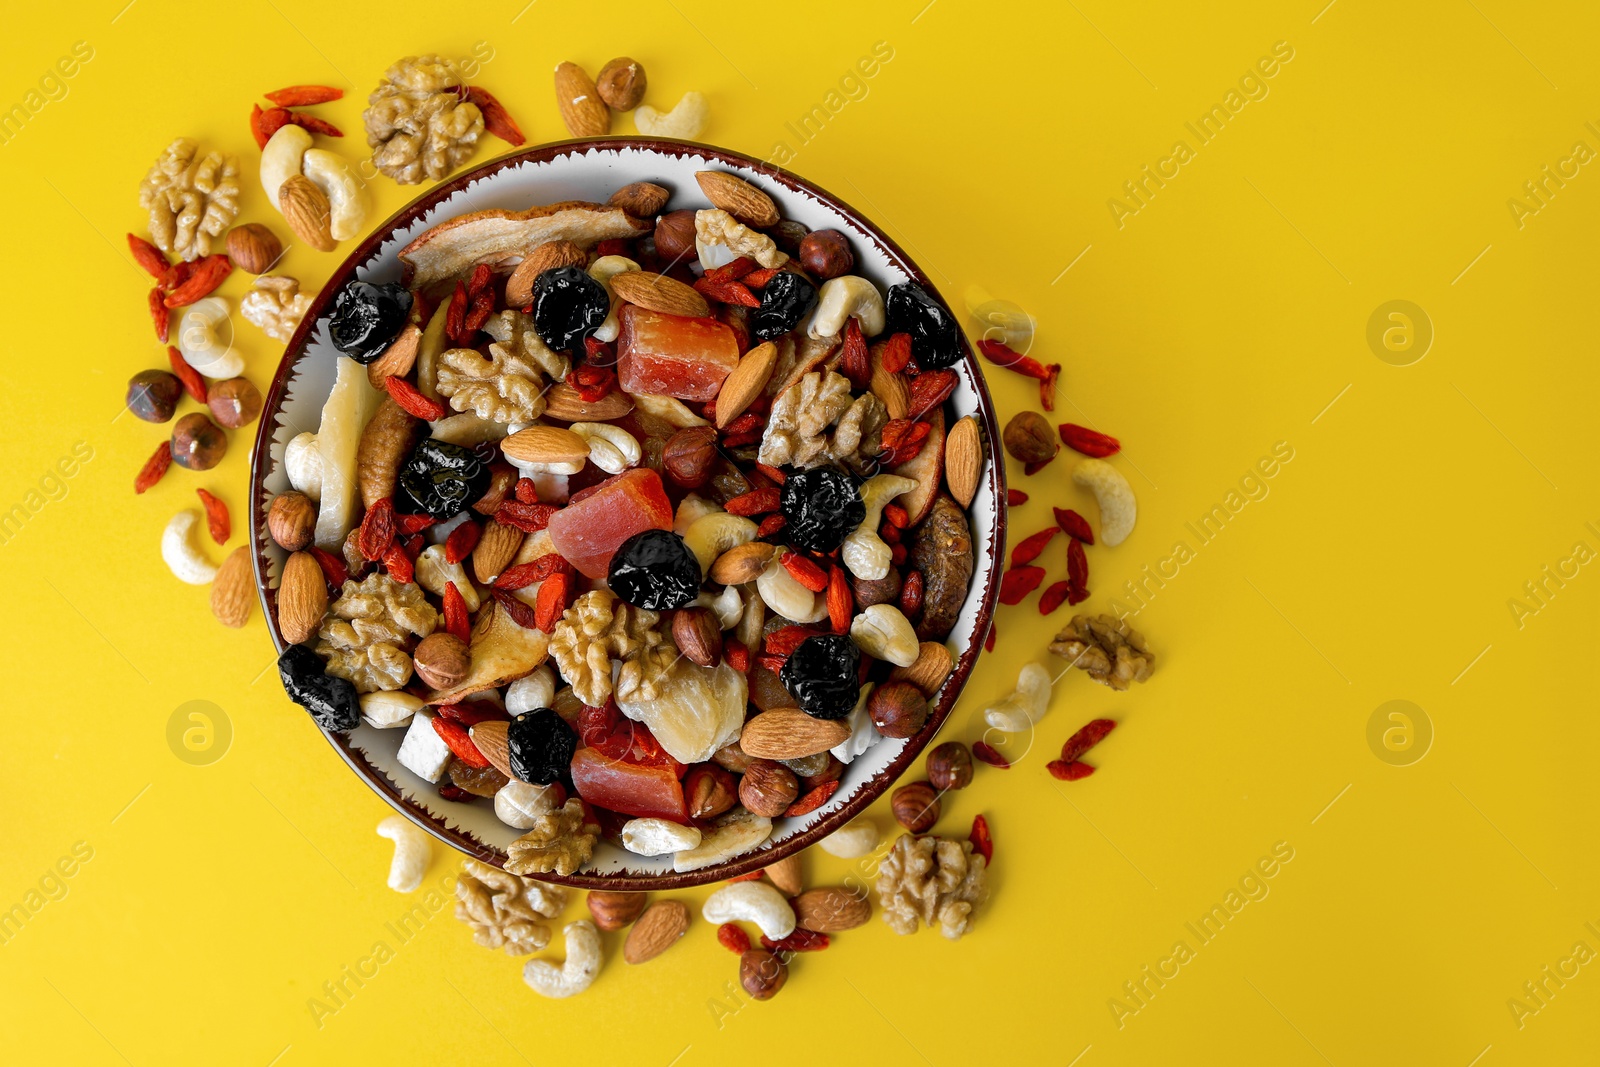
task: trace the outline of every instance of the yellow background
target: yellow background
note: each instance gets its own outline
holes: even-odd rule
[[[0,550],[7,706],[0,908],[20,902],[78,841],[94,855],[0,952],[0,1024],[8,1059],[91,1064],[544,1063],[579,1057],[664,1066],[790,1056],[823,1063],[1551,1064],[1593,1060],[1600,970],[1592,961],[1520,1026],[1506,1003],[1583,943],[1600,951],[1600,863],[1593,848],[1595,565],[1584,566],[1519,627],[1507,601],[1596,535],[1594,253],[1600,183],[1590,162],[1520,228],[1506,202],[1600,126],[1593,8],[1490,0],[1209,5],[932,3],[527,3],[338,5],[266,0],[212,6],[103,2],[15,7],[0,45],[0,104],[17,103],[78,40],[95,54],[0,151],[7,209],[0,275],[8,306],[0,507],[20,503],[80,440],[93,454]],[[241,633],[214,624],[204,590],[174,583],[156,551],[162,525],[203,484],[228,500],[242,529],[250,429],[209,474],[176,471],[144,498],[129,483],[163,431],[120,413],[125,379],[163,362],[121,234],[144,229],[135,188],[168,139],[187,134],[245,158],[244,216],[284,230],[255,185],[246,116],[255,93],[291,82],[332,82],[351,94],[318,112],[357,132],[362,101],[388,62],[419,50],[465,57],[480,40],[494,52],[475,80],[500,96],[534,142],[561,137],[548,71],[565,58],[595,69],[617,52],[643,61],[657,107],[698,88],[712,105],[705,139],[763,156],[787,141],[792,167],[876,218],[958,304],[969,285],[1018,302],[1040,320],[1036,354],[1065,364],[1058,415],[1119,434],[1142,514],[1126,544],[1089,549],[1094,610],[1185,539],[1196,552],[1136,617],[1161,660],[1151,683],[1122,695],[1067,676],[1029,756],[948,799],[941,829],[959,836],[986,811],[998,846],[992,899],[968,940],[896,936],[876,921],[797,963],[779,999],[716,1017],[736,965],[702,921],[664,957],[635,969],[616,956],[581,999],[547,1003],[521,984],[520,962],[479,949],[444,910],[403,946],[385,928],[415,903],[384,888],[390,846],[372,831],[388,809],[347,771],[278,688],[260,615]],[[1106,202],[1155,163],[1280,40],[1294,58],[1121,229]],[[975,741],[983,699],[1001,694],[1055,630],[1029,602],[999,613],[1004,640],[976,672],[945,736]],[[1436,332],[1425,359],[1403,368],[1380,361],[1365,341],[1369,315],[1394,298],[1419,304]],[[166,744],[167,718],[187,700],[213,701],[232,724],[232,749],[209,767],[182,763]],[[1422,761],[1394,767],[1368,747],[1368,717],[1396,698],[1420,706],[1435,735]],[[1280,841],[1294,855],[1210,945],[1186,931]],[[1043,763],[1073,728],[1100,714],[1121,720],[1087,781],[1055,784]],[[1294,456],[1208,545],[1186,531],[1281,441]],[[1094,512],[1061,461],[1022,485],[1034,500],[1012,514],[1013,541],[1047,524],[1052,501]],[[882,40],[894,57],[804,145],[788,130]],[[382,939],[395,956],[319,1029],[306,1001]],[[1121,1027],[1109,1002],[1182,939],[1195,956]],[[241,322],[251,378],[265,386],[280,348]],[[995,370],[990,382],[1004,416],[1035,404],[1031,384]],[[283,267],[315,291],[337,260],[296,247]],[[846,861],[811,856],[814,885],[846,877]],[[379,218],[417,192],[378,181]],[[430,887],[455,867],[436,853]],[[1044,559],[1064,577],[1059,540]]]

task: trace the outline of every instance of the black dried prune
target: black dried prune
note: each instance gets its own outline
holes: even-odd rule
[[[865,520],[865,508],[855,479],[842,470],[829,466],[820,466],[812,469],[793,472],[787,478],[780,494],[780,507],[786,523],[782,534],[790,544],[815,552],[829,552],[839,547],[845,537]]]
[[[552,350],[574,352],[582,349],[583,340],[601,326],[609,313],[610,301],[606,288],[582,268],[574,265],[548,269],[539,274],[534,283],[534,327],[539,336]]]
[[[482,497],[489,485],[492,472],[473,451],[463,446],[427,437],[417,444],[401,466],[397,482],[411,502],[397,501],[396,510],[409,511],[414,504],[416,510],[440,520],[451,518],[465,510]]]
[[[572,758],[578,747],[578,735],[553,709],[537,708],[514,717],[507,728],[507,744],[509,764],[513,775],[520,780],[534,784],[546,785],[563,779],[568,775]]]
[[[860,688],[859,675],[860,653],[852,638],[842,635],[821,635],[807,638],[786,659],[780,671],[780,680],[805,713],[819,719],[838,720],[850,714],[857,702]]]
[[[816,305],[818,297],[817,290],[804,276],[788,271],[781,271],[771,277],[761,291],[761,305],[751,312],[749,321],[752,334],[757,341],[766,341],[780,336],[796,328],[805,315]]]
[[[611,590],[632,606],[654,611],[669,610],[689,605],[699,596],[702,579],[700,564],[681,536],[669,530],[650,529],[634,534],[621,544],[611,558],[608,569],[607,583]]]
[[[405,325],[413,300],[412,294],[398,282],[380,285],[356,281],[347,284],[337,294],[329,325],[330,338],[336,349],[363,365],[371,364],[391,343]]]
[[[920,367],[927,369],[947,368],[959,361],[961,354],[959,326],[952,314],[917,284],[906,282],[889,288],[886,302],[886,328],[888,333],[906,333],[911,336],[913,355]]]
[[[325,674],[325,664],[322,658],[306,645],[290,645],[278,658],[280,677],[284,688],[290,699],[307,710],[319,727],[332,731],[347,731],[356,727],[360,720],[358,696],[352,682]]]

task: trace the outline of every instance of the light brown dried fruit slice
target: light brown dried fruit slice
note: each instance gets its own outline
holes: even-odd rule
[[[760,229],[776,226],[780,218],[775,204],[768,195],[737,176],[720,171],[702,171],[695,174],[696,180],[711,203],[747,225]]]
[[[458,683],[448,689],[432,692],[424,699],[431,705],[452,703],[475,693],[505,685],[527,675],[544,663],[547,656],[548,636],[541,631],[526,629],[516,623],[501,605],[492,601],[480,610],[469,644],[470,665],[467,675]]]
[[[626,271],[612,276],[610,280],[611,289],[621,300],[663,314],[684,317],[699,318],[709,314],[709,308],[704,298],[690,286],[664,275],[643,271]]]
[[[585,250],[604,239],[631,239],[651,230],[651,224],[628,215],[623,209],[584,201],[565,201],[518,211],[492,209],[464,214],[440,223],[421,234],[398,254],[409,276],[405,281],[413,288],[424,288],[440,280],[463,274],[479,263],[493,263],[512,257],[526,257],[544,243],[566,240]]]
[[[658,900],[650,905],[634,923],[624,944],[623,957],[630,964],[641,964],[657,957],[679,940],[686,932],[689,921],[688,909],[682,902],[675,900]]]
[[[252,604],[255,600],[254,579],[248,546],[241,545],[226,557],[213,580],[210,601],[213,615],[225,625],[234,628],[244,627],[250,616]]]

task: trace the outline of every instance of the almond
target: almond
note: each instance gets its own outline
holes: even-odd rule
[[[501,443],[502,452],[509,458],[520,463],[555,464],[579,463],[587,459],[589,452],[588,446],[583,438],[571,430],[552,426],[534,425],[507,436]]]
[[[800,894],[791,901],[798,926],[819,933],[834,933],[860,927],[868,921],[871,911],[870,904],[864,895],[858,895],[845,887],[821,887]]]
[[[723,382],[716,399],[716,418],[718,428],[724,428],[742,413],[761,394],[773,374],[778,356],[778,349],[773,342],[767,341],[747,351]]]
[[[715,582],[722,585],[739,585],[755,580],[766,568],[777,548],[769,542],[753,541],[735,547],[725,552],[714,561],[709,571],[709,577]]]
[[[898,372],[890,372],[883,366],[882,353],[885,344],[880,343],[872,346],[869,390],[884,404],[890,419],[905,418],[909,411],[909,388],[903,375]]]
[[[981,432],[975,415],[968,415],[956,421],[947,434],[945,445],[945,479],[951,493],[964,509],[970,505],[977,489],[984,461],[984,451]]]
[[[610,111],[599,95],[595,83],[581,67],[571,62],[564,62],[555,67],[554,82],[558,105],[564,123],[573,137],[597,137],[605,135],[609,131]]]
[[[383,389],[388,378],[392,376],[407,377],[416,362],[423,330],[419,324],[412,323],[405,326],[397,337],[367,368],[368,381],[375,389]]]
[[[765,875],[785,896],[794,897],[802,892],[803,883],[800,854],[794,853],[764,868]]]
[[[609,198],[607,205],[620,207],[630,215],[646,219],[653,219],[661,210],[670,198],[670,191],[663,187],[649,182],[635,182],[621,188]]]
[[[487,720],[470,727],[469,736],[474,745],[493,767],[509,778],[515,778],[511,770],[507,737],[509,723],[503,720]]]
[[[725,211],[747,225],[759,229],[775,226],[780,218],[775,204],[768,195],[734,175],[716,171],[701,171],[694,175],[702,190],[713,205]]]
[[[515,557],[526,536],[523,531],[490,519],[484,525],[483,532],[471,555],[475,577],[480,584],[489,585]]]
[[[250,274],[260,275],[268,272],[282,254],[282,244],[270,229],[258,223],[238,225],[229,231],[226,242],[227,254],[233,265]]]
[[[526,306],[532,302],[533,287],[538,275],[549,269],[565,266],[585,266],[587,262],[587,253],[574,243],[563,239],[544,243],[534,248],[517,266],[507,281],[505,293],[505,303],[511,307]]]
[[[745,723],[739,742],[742,750],[752,756],[772,760],[795,759],[827,751],[850,737],[850,728],[842,721],[816,719],[797,708],[775,708],[757,715]]]
[[[948,676],[953,666],[953,656],[945,644],[929,641],[920,643],[918,657],[914,663],[907,667],[894,667],[889,676],[889,681],[906,681],[914,685],[930,698]]]
[[[286,561],[277,595],[277,611],[279,628],[285,641],[291,644],[300,644],[315,634],[326,611],[328,601],[326,583],[321,567],[309,552],[301,551],[290,554]]]
[[[249,548],[241,545],[228,555],[218,570],[211,587],[211,608],[215,617],[225,625],[234,628],[243,627],[249,619],[251,605],[254,600],[254,583]]]
[[[337,245],[331,235],[331,208],[327,195],[304,175],[296,174],[288,178],[278,189],[279,207],[291,229],[302,241],[319,251],[332,251]]]
[[[627,271],[612,276],[610,280],[611,291],[623,301],[663,314],[682,317],[699,318],[709,315],[709,308],[704,298],[690,286],[664,275],[643,271]]]
[[[689,921],[688,909],[682,902],[675,900],[660,900],[651,904],[634,923],[626,939],[623,950],[624,959],[630,964],[644,963],[660,955],[685,934]]]
[[[633,402],[629,395],[619,390],[614,390],[596,401],[584,401],[577,390],[572,386],[563,382],[552,385],[545,394],[546,405],[544,417],[567,422],[594,421],[609,421],[623,417],[633,410]]]

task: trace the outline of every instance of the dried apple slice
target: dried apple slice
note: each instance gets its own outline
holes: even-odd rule
[[[910,459],[896,467],[891,473],[916,480],[919,484],[917,488],[906,493],[897,499],[897,503],[907,511],[909,525],[914,526],[923,520],[931,509],[941,485],[946,438],[943,409],[932,412],[927,421],[931,429],[920,451]]]
[[[325,550],[337,553],[354,523],[360,499],[357,471],[357,454],[361,435],[367,423],[387,394],[372,387],[367,376],[366,368],[348,357],[337,357],[336,381],[323,408],[316,439],[322,462],[321,498],[315,530],[315,544]]]
[[[531,673],[546,661],[549,636],[538,630],[525,629],[514,621],[501,605],[491,601],[480,611],[469,642],[470,666],[467,675],[455,686],[430,693],[426,700],[429,705],[450,704],[475,693],[508,684]]]
[[[525,256],[544,243],[567,240],[586,250],[606,239],[630,239],[648,231],[651,224],[616,208],[583,201],[566,201],[516,212],[498,209],[467,213],[448,220],[425,231],[399,253],[410,286],[417,289],[463,273],[478,264]]]

